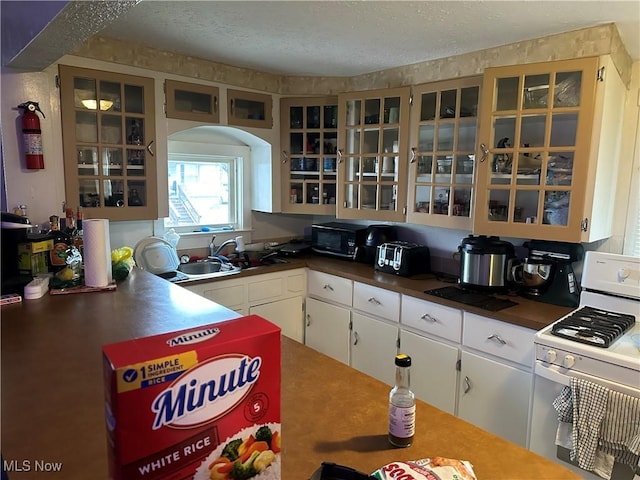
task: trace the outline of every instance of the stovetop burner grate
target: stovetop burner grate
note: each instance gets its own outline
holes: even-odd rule
[[[552,327],[551,333],[554,335],[590,345],[603,348],[607,348],[635,324],[635,316],[628,314],[623,314],[590,307],[583,307],[555,323]]]

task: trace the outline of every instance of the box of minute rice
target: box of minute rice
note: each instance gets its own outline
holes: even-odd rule
[[[175,332],[135,339],[103,346],[105,385],[105,410],[109,458],[109,478],[115,480],[167,480],[194,479],[199,480],[280,479],[281,425],[280,421],[281,349],[280,328],[255,314],[235,319]]]

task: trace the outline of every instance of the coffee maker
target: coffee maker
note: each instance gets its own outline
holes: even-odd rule
[[[18,244],[27,240],[27,235],[32,226],[28,218],[6,212],[1,212],[1,240],[0,244],[1,258],[1,277],[0,294],[5,294],[16,293],[22,295],[25,286],[33,279],[32,275],[21,274],[19,271],[18,254]]]
[[[556,305],[570,307],[575,307],[579,306],[580,290],[580,285],[574,271],[573,264],[582,260],[584,256],[584,250],[581,244],[577,243],[557,242],[537,240],[531,240],[522,245],[529,250],[528,256],[521,264],[514,267],[514,278],[519,287],[518,293],[522,296],[533,300]]]

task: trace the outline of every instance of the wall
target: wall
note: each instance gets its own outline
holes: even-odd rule
[[[457,57],[403,67],[386,72],[379,72],[350,79],[316,78],[284,78],[227,66],[220,68],[217,64],[140,47],[94,38],[81,47],[76,53],[85,57],[71,56],[63,57],[62,62],[74,65],[158,78],[185,79],[174,72],[205,81],[228,82],[236,86],[251,87],[261,83],[266,91],[291,94],[333,92],[423,82],[481,72],[484,67],[489,66],[611,53],[626,82],[637,87],[640,74],[637,61],[633,68],[613,24],[515,44]],[[65,197],[64,192],[61,132],[58,92],[54,85],[57,68],[55,64],[42,72],[20,73],[6,68],[2,70],[1,122],[2,126],[2,147],[6,170],[8,206],[11,210],[17,204],[27,204],[34,222],[43,223],[50,214],[58,212]],[[39,101],[46,118],[41,120],[46,169],[42,171],[28,171],[21,166],[23,156],[18,135],[19,114],[14,106],[27,100]],[[638,133],[632,112],[625,116],[623,162],[616,202],[620,204],[616,218],[616,238],[589,247],[620,253],[628,203],[629,177],[633,155],[633,139]],[[259,213],[254,211],[252,218],[254,225],[252,236],[257,240],[301,235],[314,217]],[[459,242],[469,232],[401,224],[402,232],[410,239],[425,242],[445,265]],[[153,222],[129,222],[124,225],[111,225],[112,246],[133,245],[141,238],[155,233]],[[156,81],[156,112],[163,112],[162,81]],[[169,132],[166,122],[157,121],[157,138],[166,138]],[[158,141],[157,158],[166,158],[166,144]],[[272,151],[279,151],[279,139],[276,131],[271,137]],[[166,177],[166,169],[159,168],[159,178]],[[637,106],[632,101],[629,108],[634,109],[637,120]],[[203,236],[194,242],[209,243]],[[272,187],[277,188],[278,179],[273,179]],[[274,106],[278,103],[279,95],[274,95]]]

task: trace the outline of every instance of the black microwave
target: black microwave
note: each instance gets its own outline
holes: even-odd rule
[[[317,253],[331,255],[348,259],[355,260],[358,255],[361,255],[362,248],[365,244],[367,237],[367,227],[360,225],[335,222],[330,222],[321,224],[312,224],[312,250]]]

